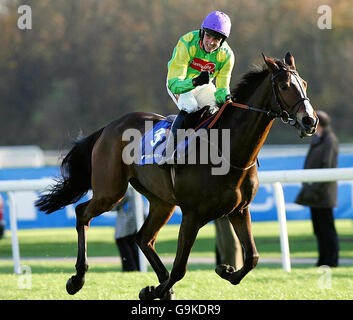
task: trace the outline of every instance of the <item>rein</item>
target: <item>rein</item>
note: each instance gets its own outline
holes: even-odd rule
[[[286,69],[281,69],[272,75],[271,79],[271,83],[274,97],[276,103],[280,111],[276,112],[272,110],[265,110],[249,105],[242,104],[234,102],[229,98],[222,106],[212,121],[207,127],[211,129],[220,117],[227,105],[231,105],[235,107],[256,112],[263,113],[272,118],[280,118],[284,124],[289,124],[294,127],[297,121],[290,116],[289,112],[284,109],[281,104],[280,101],[288,107],[287,103],[284,100],[281,95],[276,89],[275,83],[275,79],[280,75],[285,72],[290,72],[296,79],[298,83],[303,97],[297,101],[294,105],[288,108],[288,110],[295,108],[295,115],[298,111],[301,103],[305,101],[305,100],[310,101],[308,97],[306,96],[304,91],[297,78],[297,74],[294,70]],[[281,98],[279,100],[278,94]]]
[[[212,116],[213,120],[208,124],[207,128],[211,129],[214,125],[219,119],[225,109],[229,105],[242,109],[256,112],[265,114],[272,119],[279,118],[286,124],[290,124],[291,126],[295,126],[296,122],[295,118],[291,118],[289,112],[284,109],[281,104],[280,101],[288,107],[287,103],[284,100],[280,94],[276,89],[275,80],[279,75],[285,72],[290,72],[295,78],[298,83],[303,97],[296,102],[293,106],[288,108],[289,111],[295,108],[295,115],[298,111],[301,103],[308,99],[301,85],[297,78],[296,72],[294,70],[286,69],[282,69],[272,75],[271,79],[271,83],[275,102],[279,108],[279,113],[272,110],[264,110],[257,107],[251,105],[247,105],[235,102],[230,99],[225,102],[217,113]],[[258,163],[257,157],[249,166],[245,167],[238,167],[230,164],[230,166],[238,170],[245,171],[251,168]],[[279,94],[280,100],[278,97]]]
[[[209,129],[213,127],[214,125],[218,120],[226,107],[229,105],[243,109],[262,113],[266,114],[268,116],[273,118],[280,117],[280,114],[272,111],[273,110],[263,110],[250,105],[247,105],[234,102],[230,99],[224,103],[218,112],[215,116],[211,123],[206,127],[209,128]]]
[[[291,126],[295,126],[296,122],[295,118],[291,118],[289,112],[284,109],[281,104],[280,101],[285,104],[286,107],[288,107],[287,103],[283,99],[279,91],[276,90],[275,79],[281,74],[285,72],[290,72],[295,78],[299,85],[303,97],[299,99],[293,106],[288,108],[288,110],[295,108],[295,115],[298,111],[301,103],[305,101],[305,100],[309,101],[299,81],[298,82],[296,71],[288,69],[284,68],[286,69],[281,69],[272,75],[271,79],[271,83],[275,102],[279,108],[278,112],[271,110],[264,110],[257,107],[251,105],[247,105],[235,102],[229,99],[223,104],[219,111],[204,121],[200,124],[194,129],[195,131],[201,127],[206,122],[213,118],[213,119],[207,126],[208,129],[211,129],[221,116],[225,109],[229,105],[242,109],[256,112],[265,114],[272,119],[279,118],[286,124],[290,124]],[[247,167],[238,167],[230,164],[230,166],[241,171],[245,171],[253,167],[257,162],[258,164],[258,159],[256,159]]]

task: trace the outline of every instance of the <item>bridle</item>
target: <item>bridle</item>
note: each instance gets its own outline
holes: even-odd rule
[[[220,109],[219,111],[213,120],[208,126],[210,129],[218,119],[227,105],[231,105],[243,109],[263,113],[273,119],[277,118],[281,119],[283,123],[293,126],[297,124],[295,117],[299,109],[301,103],[305,101],[310,101],[306,95],[304,90],[298,78],[299,77],[296,71],[290,69],[284,68],[279,70],[271,76],[271,82],[273,94],[275,102],[279,109],[279,111],[268,110],[264,110],[250,105],[241,104],[233,101],[229,98]],[[280,93],[276,88],[275,78],[286,72],[288,72],[293,75],[297,82],[301,92],[301,98],[291,106],[287,104]],[[294,116],[289,113],[293,108],[295,112],[293,112]],[[287,109],[287,110],[282,106],[284,105]]]
[[[310,101],[306,95],[304,90],[299,80],[298,74],[295,70],[284,68],[271,75],[271,83],[274,97],[276,105],[279,107],[280,111],[278,112],[274,112],[275,116],[281,118],[282,122],[287,124],[288,123],[293,126],[297,123],[295,116],[299,110],[300,104],[306,101]],[[291,106],[286,103],[281,94],[276,87],[275,79],[279,76],[285,72],[289,72],[292,76],[293,75],[300,89],[302,97],[296,102]],[[289,112],[294,109],[293,117]],[[287,111],[283,107],[283,103],[287,107]]]
[[[299,109],[301,103],[305,101],[310,101],[306,95],[304,90],[300,82],[298,73],[294,70],[284,68],[279,70],[271,76],[271,83],[275,102],[279,109],[279,111],[265,110],[249,105],[242,104],[232,101],[230,97],[222,106],[217,113],[215,113],[211,116],[212,120],[210,121],[210,118],[201,123],[194,129],[195,131],[202,126],[205,122],[209,121],[207,128],[210,129],[215,125],[223,113],[225,108],[230,105],[239,108],[266,114],[266,115],[272,119],[279,118],[281,119],[283,123],[294,126],[298,123],[295,117]],[[289,107],[278,90],[276,90],[276,86],[275,79],[279,76],[285,72],[289,72],[296,80],[300,89],[302,97],[290,107]],[[229,165],[232,167],[239,170],[244,171],[248,170],[256,164],[257,159],[247,167],[238,167],[231,164]],[[295,110],[293,118],[289,112],[293,109]],[[283,106],[284,104],[287,109],[287,111]]]

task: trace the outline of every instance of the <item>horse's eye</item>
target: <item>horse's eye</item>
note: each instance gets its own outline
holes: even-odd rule
[[[288,89],[289,87],[287,83],[283,83],[285,84],[281,84],[279,85],[280,89],[284,91]]]

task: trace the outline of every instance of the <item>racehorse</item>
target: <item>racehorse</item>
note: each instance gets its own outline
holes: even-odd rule
[[[67,281],[66,287],[68,294],[74,294],[82,288],[88,268],[86,234],[91,220],[102,213],[110,210],[124,197],[129,182],[139,192],[147,198],[150,204],[148,217],[136,235],[136,241],[148,260],[159,280],[159,286],[148,286],[139,292],[139,299],[171,299],[175,297],[173,285],[185,275],[189,255],[200,228],[209,222],[223,216],[228,216],[241,243],[245,253],[243,268],[236,270],[233,266],[223,265],[216,266],[216,273],[234,285],[238,284],[250,270],[256,266],[259,258],[252,233],[249,206],[255,195],[259,185],[256,162],[258,154],[267,136],[275,118],[280,118],[297,129],[301,137],[314,135],[318,122],[318,118],[306,94],[307,83],[298,75],[293,56],[288,52],[283,60],[262,56],[265,63],[261,69],[254,69],[245,74],[236,88],[231,91],[232,98],[222,106],[222,112],[215,121],[212,130],[228,130],[230,134],[229,171],[225,174],[219,175],[211,174],[212,163],[184,164],[169,166],[170,170],[156,164],[140,166],[135,163],[126,164],[123,160],[123,150],[129,143],[122,138],[125,130],[133,128],[144,134],[145,121],[159,122],[166,117],[152,113],[135,112],[127,114],[90,135],[77,141],[63,160],[61,166],[62,178],[37,200],[36,205],[40,210],[50,213],[77,201],[91,188],[93,193],[91,200],[76,206],[76,228],[78,236],[78,250],[75,275]],[[177,205],[182,209],[182,221],[180,225],[176,255],[170,274],[155,251],[155,242],[159,231],[168,221]]]

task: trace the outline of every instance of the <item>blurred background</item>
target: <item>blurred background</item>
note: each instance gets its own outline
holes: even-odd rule
[[[262,64],[261,52],[273,57],[282,58],[288,50],[294,55],[299,73],[308,83],[308,94],[314,108],[326,110],[332,117],[333,128],[341,142],[353,142],[352,109],[353,93],[352,87],[353,79],[353,9],[352,2],[347,0],[309,0],[303,1],[281,0],[211,0],[205,1],[177,0],[27,0],[0,0],[0,145],[37,145],[43,149],[61,150],[70,146],[70,142],[80,134],[86,135],[126,113],[133,111],[157,112],[164,115],[177,112],[176,107],[166,92],[165,83],[168,62],[179,37],[189,31],[199,29],[203,19],[210,11],[219,10],[226,12],[232,19],[232,32],[228,41],[235,53],[237,61],[233,73],[231,87],[235,86],[243,74],[254,64]],[[287,144],[309,143],[308,139],[299,139],[295,130],[287,127],[276,121],[266,143]],[[32,30],[20,30],[16,24],[20,15],[17,11],[20,4],[28,4],[32,9]],[[320,29],[317,24],[320,15],[317,8],[322,5],[329,5],[332,10],[332,29]]]

